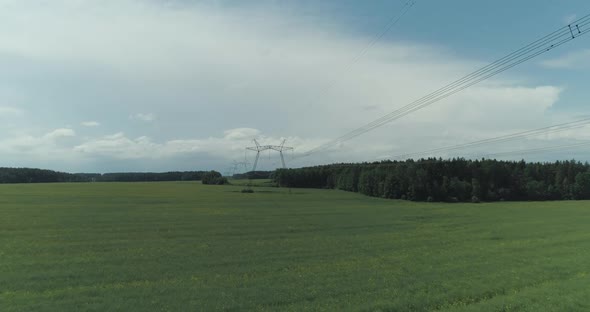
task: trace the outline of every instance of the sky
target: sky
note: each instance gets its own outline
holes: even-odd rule
[[[415,5],[373,46],[368,45],[402,9],[406,1],[303,0],[299,1],[259,0],[167,0],[0,0],[0,166],[44,168],[72,172],[156,171],[213,169],[225,172],[233,161],[253,163],[255,154],[244,149],[256,139],[262,144],[279,144],[283,139],[296,150],[285,155],[288,166],[296,167],[339,162],[377,161],[402,154],[448,146],[573,121],[590,115],[587,84],[590,67],[590,36],[583,36],[467,90],[326,151],[305,157],[297,156],[407,104],[589,13],[589,1],[474,1],[460,0],[438,1],[415,0]],[[564,132],[468,150],[436,155],[443,157],[481,155],[590,141],[590,126]],[[505,156],[501,158],[540,161],[571,159],[590,161],[589,147],[545,153]],[[277,154],[263,153],[258,168],[271,170],[281,165]]]

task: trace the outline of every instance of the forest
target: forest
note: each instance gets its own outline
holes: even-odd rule
[[[458,202],[552,200],[577,200],[590,199],[590,165],[573,160],[541,163],[528,163],[524,161],[502,161],[489,159],[471,160],[460,158],[446,160],[431,158],[429,159],[351,164],[337,164],[295,169],[278,169],[274,176],[275,182],[282,187],[339,189],[376,197],[417,201]]]
[[[223,184],[227,183],[227,179],[220,179],[221,174],[215,171],[175,171],[158,173],[152,172],[138,172],[100,173],[69,173],[50,170],[31,168],[14,168],[0,167],[0,184],[15,183],[56,183],[79,182],[155,182],[178,181],[202,181],[205,176],[214,173],[218,180],[213,182],[209,181],[207,183],[216,184]],[[274,172],[270,171],[257,171],[241,174],[235,174],[232,179],[270,179]]]
[[[103,174],[95,173],[68,173],[49,170],[28,168],[0,168],[0,184],[5,183],[30,183],[83,182],[152,182],[175,181],[197,181],[202,179],[203,175],[208,172],[202,171],[196,171],[153,173],[121,172],[123,173],[107,173]]]

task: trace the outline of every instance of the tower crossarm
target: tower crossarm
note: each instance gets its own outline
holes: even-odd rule
[[[285,151],[294,150],[294,148],[293,147],[277,146],[268,146],[268,148],[273,150],[281,152],[281,151]]]
[[[252,140],[257,146],[246,147],[246,150],[248,150],[256,152],[256,156],[252,170],[252,171],[256,171],[257,166],[260,156],[261,152],[269,150],[273,150],[279,152],[281,160],[282,166],[284,168],[286,168],[286,165],[283,152],[295,150],[293,147],[284,147],[286,140],[282,140],[281,145],[260,145],[257,140]],[[269,156],[270,158],[270,153]]]
[[[271,146],[258,146],[254,147],[248,147],[245,149],[253,151],[260,152],[272,149],[272,148],[269,147]]]

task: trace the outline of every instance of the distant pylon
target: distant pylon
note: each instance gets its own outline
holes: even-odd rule
[[[261,152],[268,150],[270,151],[271,150],[278,151],[280,155],[283,169],[284,168],[286,168],[286,165],[283,152],[285,151],[294,150],[294,148],[292,147],[288,147],[284,146],[286,139],[282,141],[281,145],[263,145],[265,146],[260,145],[256,139],[253,140],[256,146],[252,147],[248,147],[245,149],[249,150],[254,151],[256,152],[256,156],[253,167],[252,171],[256,171],[257,166]]]
[[[285,160],[284,158],[283,151],[288,150],[293,150],[293,148],[291,147],[285,147],[284,145],[286,141],[286,139],[284,139],[281,144],[282,145],[278,146],[278,149],[276,149],[280,154],[281,159],[283,168],[284,170],[286,167]]]
[[[239,169],[241,166],[246,173],[248,169],[248,162],[239,162],[235,161],[233,162],[232,171],[232,176],[236,174],[239,170]]]

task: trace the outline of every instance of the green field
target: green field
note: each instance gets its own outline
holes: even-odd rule
[[[241,194],[242,186],[204,186],[197,183],[155,183],[151,184],[90,183],[86,184],[0,185],[0,311],[411,311],[590,311],[590,202],[571,202],[460,204],[417,203],[376,199],[341,191],[259,188],[255,194]]]

